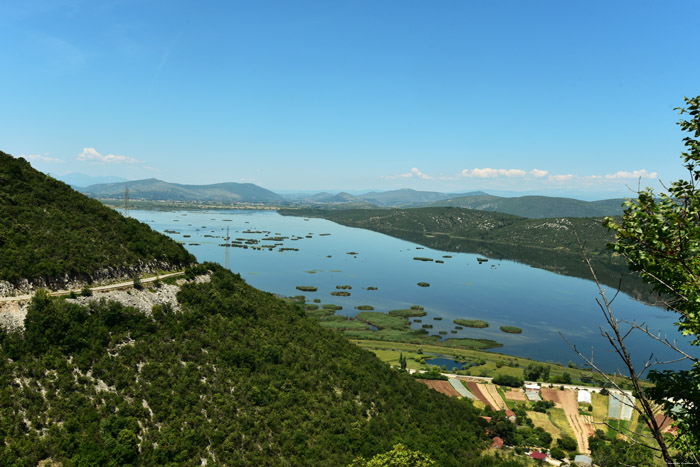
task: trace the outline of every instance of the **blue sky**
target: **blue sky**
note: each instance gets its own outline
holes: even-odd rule
[[[134,179],[154,177],[180,183],[251,182],[272,190],[347,190],[407,188],[453,192],[479,191],[568,195],[591,199],[631,194],[627,186],[657,185],[684,177],[680,156],[682,134],[676,124],[683,97],[700,94],[696,20],[700,15],[700,1],[613,1],[345,1],[99,1],[23,0],[0,3],[0,151],[27,158],[37,169],[54,174],[114,175]]]

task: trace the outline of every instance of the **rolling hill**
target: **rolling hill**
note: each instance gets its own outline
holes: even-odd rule
[[[401,189],[382,192],[371,192],[357,196],[364,200],[382,207],[405,207],[421,205],[450,197],[455,195],[436,192],[418,191],[410,189]]]
[[[90,282],[94,280],[130,276],[141,271],[178,268],[194,262],[195,258],[180,245],[136,220],[124,217],[98,202],[76,192],[66,184],[34,170],[24,159],[17,159],[0,151],[0,219],[0,249],[2,253],[0,265],[0,281],[6,281],[17,287],[30,285],[60,287],[75,279]]]
[[[235,183],[231,182],[207,185],[186,185],[171,183],[152,178],[148,179],[116,183],[91,185],[80,191],[94,198],[120,199],[124,197],[125,189],[129,188],[129,198],[147,200],[186,201],[237,203],[279,203],[284,199],[275,193],[250,183]]]

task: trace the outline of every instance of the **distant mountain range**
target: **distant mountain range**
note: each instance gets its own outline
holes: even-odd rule
[[[530,218],[575,217],[596,217],[622,214],[622,198],[588,202],[571,198],[538,196],[506,197],[493,196],[481,191],[457,194],[401,189],[382,192],[374,191],[358,195],[342,192],[336,194],[325,192],[310,194],[280,195],[251,183],[223,183],[208,185],[186,185],[171,183],[152,178],[151,179],[92,185],[78,190],[95,198],[110,199],[122,199],[128,186],[130,199],[173,201],[178,202],[245,203],[258,203],[281,206],[317,207],[327,209],[449,207],[456,207],[510,214]]]
[[[124,198],[125,188],[129,188],[129,198],[148,200],[219,202],[279,203],[284,200],[280,195],[251,183],[236,183],[232,182],[206,185],[186,185],[170,183],[152,178],[142,180],[114,183],[93,185],[79,190],[85,194],[98,198]]]
[[[355,208],[359,204],[364,204],[368,207],[395,207],[402,208],[422,206],[435,202],[456,197],[487,195],[485,192],[475,192],[459,194],[453,194],[436,192],[420,191],[409,189],[400,189],[391,191],[379,192],[375,191],[357,195],[353,195],[345,192],[334,194],[323,192],[310,195],[302,195],[288,196],[287,199],[292,199],[298,202],[325,204],[353,204]]]

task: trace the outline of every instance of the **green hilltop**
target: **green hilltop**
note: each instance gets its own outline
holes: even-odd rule
[[[66,184],[33,169],[26,160],[0,152],[0,250],[2,254],[0,265],[0,280],[15,284],[24,278],[45,285],[62,285],[66,277],[90,280],[95,271],[108,268],[124,271],[131,269],[137,272],[149,266],[172,269],[193,263],[196,259],[180,245],[135,219],[127,218],[100,203],[76,192]]]
[[[427,205],[431,207],[456,207],[510,214],[530,218],[581,217],[598,217],[622,215],[624,199],[609,199],[589,202],[570,198],[541,196],[503,197],[483,194],[474,196],[461,196],[437,201]]]

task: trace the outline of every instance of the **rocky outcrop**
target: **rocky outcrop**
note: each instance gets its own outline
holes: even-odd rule
[[[91,296],[80,296],[73,299],[65,299],[69,302],[85,306],[94,301],[106,300],[118,302],[125,306],[134,307],[149,316],[154,305],[170,305],[174,311],[181,311],[177,298],[181,285],[188,282],[186,278],[177,279],[177,285],[164,284],[156,285],[150,282],[142,289],[131,288],[96,292]],[[24,322],[31,299],[24,300],[0,302],[0,328],[10,329],[24,329]],[[210,273],[194,277],[194,283],[210,282],[211,277]]]
[[[29,279],[22,279],[14,284],[4,281],[0,281],[0,297],[7,296],[30,294],[40,288],[45,288],[51,290],[62,290],[79,289],[85,286],[100,285],[121,280],[128,280],[136,276],[155,274],[161,271],[171,271],[181,269],[188,264],[178,264],[157,260],[147,262],[139,262],[130,266],[114,267],[107,267],[96,270],[89,274],[45,276]]]
[[[158,287],[151,287],[140,290],[132,288],[125,290],[115,290],[107,292],[96,293],[92,296],[86,297],[81,296],[74,299],[67,299],[66,301],[82,305],[86,305],[94,301],[106,300],[118,302],[125,306],[136,308],[150,316],[152,307],[156,305],[162,305],[169,304],[175,312],[180,310],[180,306],[177,300],[177,294],[180,289],[179,285],[171,285],[163,284]]]

